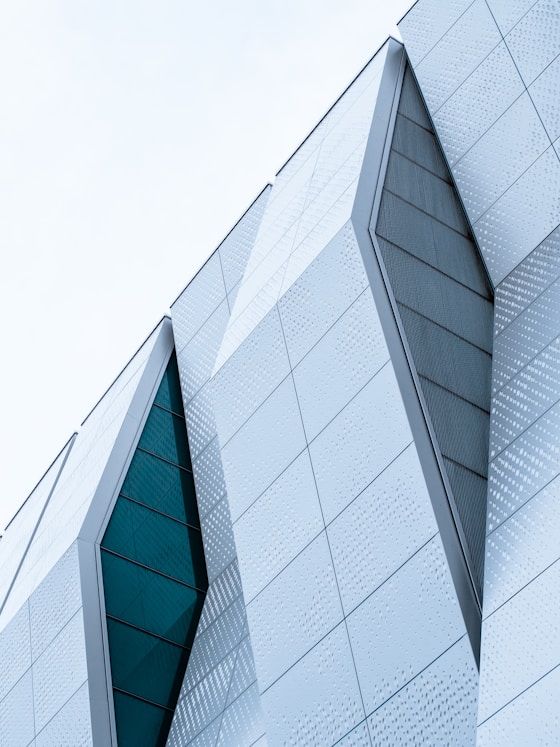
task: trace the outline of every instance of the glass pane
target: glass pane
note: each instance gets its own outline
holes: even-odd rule
[[[164,637],[184,646],[191,646],[204,599],[204,594],[150,571],[102,550],[101,554],[107,614]]]
[[[156,457],[141,451],[136,451],[130,466],[122,488],[122,493],[146,505],[151,506],[180,520],[198,527],[199,523],[194,486],[192,475]]]
[[[174,351],[171,357],[157,393],[154,402],[165,408],[177,413],[183,416],[184,414],[180,383],[177,364],[176,356]]]
[[[118,743],[119,747],[159,747],[164,745],[170,726],[172,714],[162,709],[114,690],[114,700]]]
[[[188,527],[120,496],[118,499],[101,546],[106,548],[184,582],[206,589],[207,584],[200,531]]]
[[[139,447],[143,448],[185,468],[191,469],[188,446],[185,420],[154,405],[150,412],[139,442]]]
[[[113,686],[166,707],[174,708],[176,694],[174,683],[183,661],[188,658],[189,651],[111,619],[107,619],[107,623]]]

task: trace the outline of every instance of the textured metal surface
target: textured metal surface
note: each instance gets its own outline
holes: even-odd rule
[[[310,452],[325,521],[330,522],[339,513],[391,463],[412,440],[408,423],[398,387],[391,364],[387,364],[356,396],[347,406],[319,435],[310,445]]]
[[[209,379],[213,368],[216,354],[229,318],[229,306],[225,298],[201,327],[195,335],[178,354],[181,361],[181,383],[185,404],[189,402]]]
[[[421,549],[348,617],[348,628],[366,712],[370,713],[427,667],[443,652],[464,635],[464,625],[460,611],[455,599],[455,592],[439,535]],[[414,625],[410,624],[410,610],[414,610]]]
[[[458,19],[456,23],[451,27],[422,61],[414,65],[423,93],[430,111],[437,111],[460,85],[492,51],[502,39],[485,0],[475,0]],[[403,28],[403,36],[407,45],[407,35]]]
[[[560,228],[557,228],[517,267],[506,277],[496,290],[495,303],[495,332],[496,337],[522,312],[548,288],[555,281],[560,277]]]
[[[201,518],[207,514],[212,508],[224,495],[226,490],[222,467],[218,440],[215,437],[213,440],[193,463],[193,473],[196,489],[199,512]]]
[[[31,665],[31,646],[29,630],[29,607],[27,602],[12,619],[0,636],[0,703],[8,693]]]
[[[475,231],[492,278],[496,285],[553,230],[557,227],[560,217],[560,208],[558,195],[560,190],[560,162],[554,149],[551,145],[535,162],[494,204],[480,219],[475,226]]]
[[[560,563],[556,562],[484,621],[482,637],[481,660],[481,676],[479,696],[479,722],[483,722],[557,666],[560,659],[560,632],[557,625],[550,623],[557,620],[560,613]]]
[[[491,276],[497,286],[560,222],[560,163],[552,144],[558,137],[558,57],[560,50],[560,8],[555,0],[487,0],[475,0],[452,27],[419,58],[415,50],[423,44],[423,25],[434,15],[434,3],[424,0],[416,5],[399,25],[429,108],[442,139],[443,148],[453,168],[462,197],[475,224],[474,229]],[[437,9],[445,16],[448,11],[440,2]]]
[[[207,569],[210,584],[167,742],[170,747],[197,746],[214,747],[218,744],[248,744],[264,732],[258,694],[253,684],[255,677],[252,651],[246,631],[246,617],[223,468],[215,418],[211,376],[216,354],[229,318],[229,303],[225,299],[214,309],[215,302],[201,301],[205,286],[204,276],[197,282],[198,275],[178,299],[172,310],[174,329],[177,345],[189,335],[191,339],[179,350],[178,359],[186,416]],[[244,271],[269,191],[265,190],[212,256],[221,262],[226,286],[232,299],[238,290],[240,277]],[[215,289],[221,288],[215,262],[207,271]],[[233,371],[234,384],[252,374],[254,384],[256,371]],[[218,413],[223,425],[231,422],[226,411]],[[231,395],[235,396],[242,390],[233,388]],[[241,392],[250,391],[251,387],[246,385]],[[240,408],[231,410],[239,417]],[[196,324],[191,323],[189,315],[194,316]]]
[[[460,17],[474,0],[452,0],[443,4],[437,0],[425,0],[422,4],[412,8],[400,23],[399,27],[406,42],[407,53],[414,65],[418,64]]]
[[[278,305],[291,364],[295,366],[367,286],[367,279],[351,226],[346,224],[280,300]],[[326,288],[332,292],[325,292]]]
[[[303,744],[332,745],[352,728],[365,718],[345,625],[341,624],[312,649],[309,655],[302,659],[261,696],[264,710],[269,744]]]
[[[38,658],[64,626],[80,608],[82,603],[77,546],[74,542],[30,598],[29,603],[30,634],[31,638],[32,656],[34,660]]]
[[[322,533],[300,554],[256,597],[247,606],[247,613],[260,687],[265,690],[328,633],[341,620],[343,615],[326,535]]]
[[[281,172],[273,187],[232,312],[231,318],[217,358],[215,371],[219,369],[287,291],[343,226],[350,216],[382,72],[389,44],[386,44],[336,103],[325,119],[311,134]]]
[[[545,290],[495,339],[494,354],[493,392],[497,393],[504,385],[514,377],[539,353],[557,337],[559,332],[558,321],[558,312],[560,308],[560,282],[556,281]]]
[[[542,490],[487,537],[486,546],[484,615],[489,615],[552,564],[560,557],[560,516],[557,509],[560,499],[560,478],[558,475]]]
[[[213,409],[220,442],[223,447],[257,408],[286,377],[290,369],[282,328],[277,308],[273,308],[253,332],[227,361],[214,378],[213,391],[219,393],[213,400]]]
[[[315,346],[294,370],[294,379],[307,440],[312,440],[376,373],[390,358],[370,290],[366,289]]]
[[[236,551],[232,528],[228,499],[224,496],[201,520],[201,528],[205,554],[208,578],[210,584],[236,557]]]
[[[489,471],[488,516],[487,530],[491,531],[534,495],[545,487],[558,473],[560,418],[560,403],[558,403],[514,441],[509,447],[492,461]]]
[[[476,725],[478,673],[472,657],[472,653],[468,639],[464,637],[381,706],[368,719],[373,745],[391,747],[395,745],[473,745]]]
[[[451,165],[469,151],[492,125],[513,103],[524,92],[524,85],[505,42],[501,42],[433,115],[436,128],[444,150]],[[486,91],[491,88],[493,92],[493,96],[487,96]],[[473,100],[478,103],[473,107]]]
[[[526,86],[529,86],[552,60],[560,53],[560,8],[555,0],[538,0],[519,21],[507,36],[506,41]]]
[[[327,531],[344,610],[347,615],[378,587],[437,532],[436,525],[415,447],[411,445],[384,470],[328,527]]]
[[[236,522],[234,528],[239,561],[243,573],[245,598],[248,603],[323,529],[324,525],[308,452],[304,451],[274,482],[261,496]]]
[[[272,188],[268,185],[261,193],[220,245],[218,251],[222,267],[225,285],[228,295],[234,288],[241,280],[256,237],[261,220]]]
[[[492,424],[490,446],[490,457],[493,458],[517,438],[524,431],[560,399],[560,338],[556,338],[553,342],[541,351],[494,396],[492,408]]]
[[[17,683],[0,702],[0,743],[10,747],[27,747],[35,735],[33,711],[33,686],[32,673],[29,669]]]
[[[207,320],[211,314],[225,298],[226,292],[219,254],[215,252],[204,265],[172,306],[172,314],[174,335],[177,350],[181,351],[186,344]]]
[[[83,685],[87,678],[87,672],[82,612],[80,609],[33,664],[33,684],[35,727],[38,734],[60,710],[73,694]]]
[[[550,145],[550,141],[534,106],[529,93],[525,92],[494,122],[492,126],[452,168],[459,192],[463,195],[464,203],[471,222],[475,223],[480,217],[532,164]],[[500,169],[495,168],[496,161],[500,162]]]
[[[543,71],[535,81],[529,87],[529,93],[542,120],[544,126],[551,141],[555,141],[560,135],[560,53]]]
[[[504,36],[516,25],[531,8],[535,4],[536,0],[487,0],[488,5],[501,32]]]
[[[529,744],[538,747],[556,744],[560,730],[560,714],[557,707],[560,688],[560,668],[558,667],[507,705],[490,719],[478,727],[477,742],[478,747],[492,747],[496,745],[507,745],[513,747],[524,747]]]
[[[280,385],[227,444],[222,450],[222,457],[232,517],[234,522],[295,458],[304,449],[306,444],[294,386],[290,376]]]
[[[2,572],[0,579],[0,610],[2,606],[32,537],[58,475],[69,445],[67,444],[14,517],[8,526],[0,544],[0,565]],[[5,615],[0,615],[0,628],[4,627],[8,622]]]
[[[66,744],[78,747],[93,747],[90,716],[90,695],[87,682],[76,692],[38,735],[36,739],[36,747],[59,747]]]

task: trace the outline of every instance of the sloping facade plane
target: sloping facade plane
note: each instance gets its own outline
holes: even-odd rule
[[[419,0],[399,24],[405,45],[389,38],[224,239],[55,460],[0,539],[0,743],[12,747],[71,745],[162,747],[314,745],[545,745],[560,742],[557,708],[560,649],[555,623],[560,602],[558,480],[560,468],[556,411],[560,404],[559,332],[560,244],[559,159],[555,117],[558,4]]]

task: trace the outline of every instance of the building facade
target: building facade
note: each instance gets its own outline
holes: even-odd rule
[[[560,555],[559,460],[556,415],[559,411],[560,163],[558,96],[560,89],[560,4],[547,0],[529,2],[419,0],[399,25],[405,42],[387,41],[235,225],[54,461],[0,541],[0,743],[12,747],[76,745],[197,745],[540,745],[560,743],[557,703],[560,656],[558,559]]]

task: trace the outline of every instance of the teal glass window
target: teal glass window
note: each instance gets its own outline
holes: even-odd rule
[[[160,384],[101,544],[101,558],[118,746],[164,747],[208,587],[208,585],[176,358],[173,353]]]

